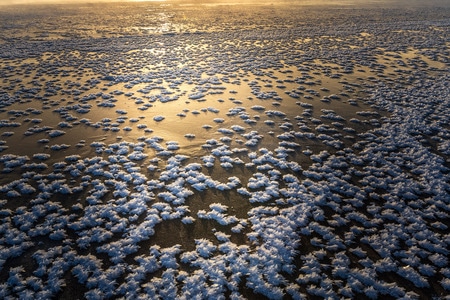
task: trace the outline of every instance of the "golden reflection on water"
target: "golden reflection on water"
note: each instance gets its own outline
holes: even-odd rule
[[[122,142],[136,144],[150,138],[161,137],[160,145],[165,148],[171,141],[180,147],[172,153],[188,156],[187,162],[203,164],[202,157],[212,153],[206,142],[215,140],[237,151],[232,157],[248,163],[248,153],[266,148],[271,152],[280,147],[282,134],[325,132],[343,144],[338,147],[332,147],[315,138],[291,137],[287,141],[297,143],[287,155],[287,161],[298,162],[305,171],[314,163],[309,156],[324,151],[334,154],[346,147],[350,148],[360,139],[359,134],[378,127],[389,112],[379,110],[368,101],[368,90],[382,84],[406,83],[403,73],[418,65],[428,75],[442,74],[446,67],[443,57],[432,59],[414,47],[403,51],[372,47],[376,35],[365,28],[350,35],[317,34],[314,27],[300,38],[290,39],[289,30],[311,16],[295,15],[300,11],[286,7],[258,6],[258,11],[268,18],[256,18],[252,7],[242,10],[227,2],[205,7],[174,4],[169,6],[138,3],[129,7],[129,17],[121,19],[119,23],[107,13],[123,9],[122,3],[109,6],[89,5],[78,8],[69,5],[65,22],[57,23],[53,14],[41,8],[37,10],[37,16],[48,16],[48,22],[38,26],[31,26],[25,43],[44,42],[57,46],[52,50],[17,59],[0,58],[0,68],[4,73],[2,91],[24,98],[0,110],[0,121],[21,123],[19,127],[1,129],[0,139],[9,147],[0,154],[28,155],[31,161],[36,161],[33,155],[39,153],[52,155],[45,163],[50,167],[41,174],[51,173],[53,163],[64,161],[67,156],[77,154],[82,158],[102,157],[107,160],[108,154],[90,146],[93,142],[109,145]],[[179,220],[165,221],[155,227],[155,234],[140,244],[139,254],[144,254],[153,245],[169,247],[180,243],[186,251],[195,249],[195,238],[213,239],[217,224],[198,218],[194,224],[186,225]],[[222,203],[229,207],[227,214],[246,220],[250,209],[258,205],[251,203],[235,190],[208,189],[189,196],[186,201],[192,217],[213,203]],[[258,170],[240,163],[225,169],[217,158],[212,167],[202,167],[202,171],[213,179],[224,183],[234,175],[245,185]],[[168,157],[149,147],[145,147],[146,159],[136,162],[148,180],[158,180],[166,166]],[[74,204],[86,205],[87,190],[78,195],[72,195],[58,199],[67,210]],[[1,176],[0,185],[6,184],[24,175],[21,168]],[[369,48],[375,53],[366,62],[355,59],[350,53]],[[231,241],[239,245],[250,244],[246,230],[232,234]],[[262,138],[256,146],[246,146],[244,134],[255,131]],[[21,40],[25,35],[23,30],[5,29],[12,38]],[[318,10],[312,15],[329,26],[331,21]],[[55,128],[65,132],[60,137],[50,137],[48,133]],[[330,113],[338,115],[339,122],[327,119],[324,115]],[[59,48],[52,40],[66,40],[65,48]],[[8,203],[11,207],[22,205],[28,198]],[[108,204],[116,200],[110,192],[103,200]],[[46,126],[47,130],[29,135],[30,130]],[[56,145],[68,145],[67,149],[57,151],[50,148]],[[72,106],[82,104],[85,111],[75,111]],[[31,97],[25,96],[36,87],[41,89]],[[72,178],[69,184],[79,184],[80,178]],[[340,9],[329,14],[346,15]],[[230,235],[230,227],[219,229]],[[152,202],[164,201],[155,196]],[[270,111],[282,112],[271,116]],[[340,61],[339,54],[348,59]],[[235,110],[244,113],[230,113]]]
[[[24,145],[28,147],[12,147],[11,150],[18,154],[28,154],[30,149],[48,152],[47,148],[54,143],[73,144],[74,141],[86,140],[86,146],[100,137],[107,144],[113,143],[119,140],[135,140],[140,137],[162,136],[167,141],[178,141],[181,147],[180,153],[195,156],[204,155],[208,152],[201,148],[206,140],[212,138],[219,139],[223,135],[216,130],[238,124],[248,132],[253,130],[262,132],[273,131],[271,135],[265,134],[260,147],[277,144],[276,135],[284,132],[277,127],[284,122],[282,118],[267,117],[264,112],[251,110],[252,105],[262,105],[266,110],[279,110],[287,112],[286,119],[292,120],[304,111],[293,98],[283,96],[283,101],[262,100],[254,97],[248,83],[254,81],[263,86],[262,91],[276,90],[280,95],[296,88],[298,84],[291,82],[285,82],[277,89],[275,80],[286,77],[286,73],[292,79],[303,75],[294,68],[289,67],[284,69],[265,70],[268,75],[260,76],[242,73],[235,77],[245,79],[245,81],[237,80],[233,83],[219,83],[220,93],[208,95],[198,100],[191,100],[187,96],[196,91],[197,85],[193,83],[183,83],[174,90],[170,88],[170,83],[164,80],[160,81],[149,93],[141,94],[139,90],[145,89],[150,83],[141,83],[134,85],[132,89],[126,88],[126,84],[100,85],[76,96],[79,100],[83,95],[99,93],[112,94],[116,91],[123,91],[125,94],[113,95],[116,100],[114,108],[97,107],[99,100],[91,103],[90,113],[86,115],[92,124],[108,117],[113,122],[122,116],[115,111],[126,111],[126,120],[118,127],[122,129],[117,132],[104,131],[103,127],[97,128],[87,127],[82,124],[66,130],[66,135],[51,139],[49,146],[36,144],[38,139],[45,138],[44,134],[38,134],[32,137],[23,137],[26,126],[16,131],[14,136],[7,138],[12,145]],[[311,98],[301,100],[315,105],[315,116],[319,117],[321,109],[333,108],[347,119],[356,116],[357,111],[370,108],[361,102],[356,106],[351,106],[345,101],[350,95],[332,104],[319,101],[322,97],[340,93],[342,89],[341,78],[331,78],[320,72],[310,79],[319,82],[310,89],[316,92]],[[244,107],[251,118],[258,118],[254,125],[247,124],[237,116],[229,117],[227,112],[234,107]],[[48,125],[53,127],[60,122],[60,116],[51,109],[44,109],[39,117],[43,119],[41,126]],[[179,95],[177,100],[163,103],[146,99],[160,95],[165,89]],[[84,72],[73,81],[82,86],[89,79],[99,77],[92,73]],[[93,152],[72,147],[54,156],[55,161],[66,155],[81,151],[86,154]],[[31,107],[42,109],[41,104],[33,103],[13,104],[9,109],[22,110]],[[129,55],[146,53],[156,55],[165,51],[161,49],[148,49],[130,51]],[[229,136],[233,139],[229,147],[240,147],[242,138],[237,132]],[[133,99],[142,98],[144,103],[150,104],[146,111],[141,111]],[[58,105],[72,105],[75,96],[69,94]],[[140,72],[144,75],[148,70],[147,63],[143,63]],[[303,147],[315,147],[317,143],[305,141]],[[51,60],[55,57],[45,54],[39,61]],[[72,73],[76,70],[61,66],[60,70]],[[166,118],[159,122],[152,119],[160,114]],[[275,120],[274,127],[263,123],[267,120]],[[156,71],[165,65],[153,65],[151,70]],[[215,118],[224,119],[223,123],[214,122]],[[211,107],[218,110],[216,113],[207,110]],[[326,92],[319,89],[323,86],[327,87]],[[123,131],[124,127],[131,128],[131,131]],[[137,125],[147,125],[140,130]],[[355,91],[355,97],[360,97],[359,92]],[[315,65],[319,66],[322,62],[316,61]],[[207,74],[202,74],[202,78],[208,78]],[[327,65],[332,69],[338,66]],[[191,45],[186,45],[186,49],[190,49]],[[195,138],[186,138],[190,134]],[[127,92],[134,96],[126,96]],[[135,118],[138,122],[130,122]],[[197,47],[202,49],[207,45]],[[80,120],[84,115],[78,115]],[[60,77],[63,82],[66,78]],[[34,143],[38,148],[33,147]],[[203,128],[208,125],[208,129]],[[58,101],[57,97],[53,100]]]

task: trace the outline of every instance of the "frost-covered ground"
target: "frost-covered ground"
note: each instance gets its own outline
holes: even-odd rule
[[[377,2],[368,9],[357,6],[199,5],[169,2],[63,6],[4,7],[0,15],[0,298],[173,299],[269,298],[448,299],[450,289],[449,244],[450,185],[449,6],[387,7]]]

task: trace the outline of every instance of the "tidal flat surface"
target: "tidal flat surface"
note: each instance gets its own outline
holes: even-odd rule
[[[449,243],[450,183],[449,4],[435,2],[406,6],[400,3],[336,1],[329,5],[290,1],[267,5],[217,2],[164,2],[2,6],[0,19],[0,299],[119,299],[327,299],[447,299],[450,292]]]

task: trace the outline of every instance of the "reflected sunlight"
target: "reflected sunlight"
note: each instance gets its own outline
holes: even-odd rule
[[[130,0],[0,0],[0,6],[15,5],[44,4],[62,4],[85,3],[118,3],[151,2],[171,2],[186,5],[200,4],[213,5],[225,5],[248,4],[273,5],[276,4],[285,4],[305,6],[312,6],[323,5],[327,6],[336,5],[340,6],[345,5],[374,5],[372,4],[386,5],[403,6],[407,4],[409,6],[425,6],[448,5],[448,0],[431,0],[426,2],[419,0],[398,0],[394,1],[390,0],[373,0],[369,1],[363,0],[274,0],[210,0]]]
[[[419,0],[395,0],[141,0],[0,0],[0,127],[0,299],[263,299],[386,299],[436,299],[450,292],[449,230],[450,156],[450,91],[449,52],[450,4],[436,8],[429,5],[444,0],[430,0],[415,7]]]

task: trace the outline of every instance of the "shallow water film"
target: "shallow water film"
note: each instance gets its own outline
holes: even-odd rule
[[[15,5],[0,7],[0,299],[350,299],[447,299],[450,292],[449,244],[450,180],[449,5],[445,3],[405,5],[401,3],[336,1],[328,5],[293,1],[267,4],[247,3],[163,1],[64,5]]]

